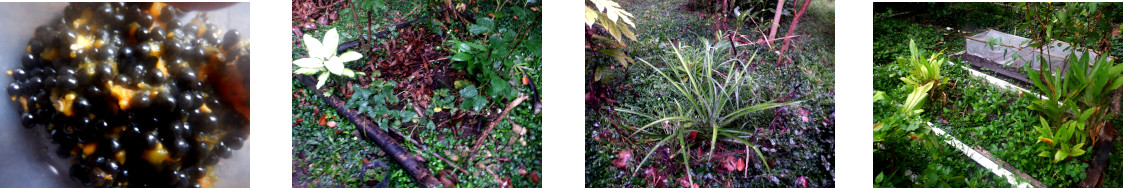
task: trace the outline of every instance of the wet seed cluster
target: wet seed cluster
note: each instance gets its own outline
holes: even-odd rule
[[[62,16],[49,24],[37,28],[21,59],[21,66],[7,72],[15,79],[6,89],[19,113],[21,123],[24,127],[45,129],[51,142],[59,146],[54,153],[63,158],[71,159],[72,165],[68,170],[72,178],[86,185],[98,187],[207,187],[215,178],[210,168],[222,158],[229,158],[233,151],[241,148],[249,133],[249,121],[246,114],[239,113],[219,98],[207,75],[218,77],[225,65],[238,61],[249,61],[248,44],[240,43],[239,31],[221,31],[202,16],[192,20],[180,20],[182,11],[164,3],[73,3],[66,7]]]

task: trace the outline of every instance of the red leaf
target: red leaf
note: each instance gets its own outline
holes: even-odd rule
[[[690,181],[690,180],[685,177],[680,177],[676,179],[679,182],[680,186],[685,187],[692,187]]]
[[[327,114],[323,115],[319,118],[318,123],[318,124],[322,126],[327,124],[327,115],[325,115]]]
[[[736,162],[735,157],[731,156],[727,156],[722,160],[722,164],[723,170],[728,171],[733,171],[737,169],[737,165]]]
[[[508,177],[504,177],[501,182],[501,186],[499,187],[510,187],[510,178]]]
[[[809,121],[808,114],[811,113],[807,110],[802,108],[799,109],[802,121],[807,122]]]
[[[626,168],[626,166],[630,160],[633,156],[630,149],[625,149],[617,153],[618,156],[617,159],[613,160],[613,165],[618,168]]]
[[[738,158],[737,167],[737,171],[743,171],[745,168],[745,162],[743,158]]]

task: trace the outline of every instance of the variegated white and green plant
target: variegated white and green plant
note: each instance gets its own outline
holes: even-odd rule
[[[337,50],[339,43],[339,35],[336,29],[333,28],[326,32],[322,41],[314,38],[309,34],[303,35],[303,43],[308,52],[308,57],[295,60],[292,62],[298,68],[292,73],[296,74],[313,75],[317,75],[318,82],[316,86],[318,88],[322,87],[329,78],[330,74],[349,78],[353,78],[357,75],[366,75],[363,73],[346,68],[345,63],[357,60],[363,57],[362,54],[352,51],[348,51],[341,54],[337,54]]]

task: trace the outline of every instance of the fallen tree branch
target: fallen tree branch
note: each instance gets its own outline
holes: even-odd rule
[[[394,162],[398,163],[418,184],[424,187],[435,187],[443,185],[430,173],[428,168],[414,158],[413,155],[406,151],[391,139],[387,133],[379,129],[371,119],[353,109],[345,108],[345,101],[335,97],[326,96],[315,87],[316,80],[308,76],[300,75],[298,77],[304,85],[313,91],[328,104],[335,108],[338,112],[342,114],[350,121],[355,124],[360,131],[364,134],[366,138],[372,141],[379,146],[379,148],[386,152]]]
[[[485,140],[496,125],[503,121],[512,109],[517,106],[530,96],[523,95],[510,102],[505,108],[497,118],[491,121],[486,129],[478,135],[478,137],[474,144],[469,153],[472,156],[466,161],[470,161],[475,158],[475,154],[480,146],[482,145],[483,140]]]

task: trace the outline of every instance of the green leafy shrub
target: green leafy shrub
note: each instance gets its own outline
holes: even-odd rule
[[[512,88],[510,83],[518,81],[526,75],[528,81],[532,78],[540,76],[530,70],[539,70],[541,65],[541,36],[540,11],[529,9],[523,6],[533,6],[533,2],[517,6],[505,6],[497,7],[493,13],[476,15],[475,23],[467,23],[468,36],[453,36],[447,43],[452,54],[449,58],[452,62],[451,67],[463,71],[476,83],[482,83],[480,93],[488,92],[492,97],[511,98],[518,96],[518,88]]]
[[[915,41],[910,39],[909,45],[910,55],[906,57],[898,57],[897,63],[902,67],[908,69],[908,73],[907,77],[902,77],[901,80],[907,83],[912,88],[920,87],[922,85],[933,85],[929,87],[935,88],[946,83],[948,78],[941,77],[941,68],[946,60],[943,56],[942,52],[933,54],[925,58],[924,53],[918,50]]]
[[[1094,145],[1094,141],[1104,125],[1109,109],[1111,92],[1123,85],[1123,78],[1119,75],[1123,70],[1123,65],[1114,65],[1103,56],[1093,62],[1086,51],[1081,55],[1071,54],[1067,57],[1069,61],[1067,70],[1051,70],[1052,66],[1042,66],[1042,70],[1034,70],[1027,65],[1025,69],[1037,92],[1041,94],[1041,98],[1032,98],[1032,105],[1027,108],[1037,111],[1040,117],[1041,126],[1035,128],[1040,135],[1037,139],[1045,144],[1038,146],[1039,156],[1053,158],[1054,163],[1058,162],[1070,157],[1080,156],[1084,153],[1083,146],[1088,145]],[[1042,57],[1040,62],[1048,62]],[[1091,140],[1093,144],[1085,144]]]
[[[1111,13],[1104,13],[1104,8],[1111,4],[1100,2],[1039,3],[1035,2],[1023,2],[1016,5],[1023,8],[1026,19],[1031,21],[1019,23],[1018,27],[1031,31],[1033,41],[1027,45],[1036,49],[1050,44],[1055,40],[1064,41],[1075,47],[1091,48],[1101,52],[1106,52],[1111,50],[1108,43],[1102,40],[1110,39],[1110,33],[1113,28],[1108,17]]]
[[[883,116],[873,127],[874,154],[897,155],[905,151],[899,151],[910,146],[903,143],[917,142],[924,147],[914,149],[928,152],[928,159],[937,159],[942,157],[945,147],[940,136],[934,134],[932,126],[922,116],[924,105],[929,99],[930,93],[939,93],[932,91],[939,86],[948,82],[948,78],[943,75],[941,68],[945,61],[940,52],[926,57],[924,53],[919,51],[915,41],[910,40],[909,46],[910,54],[903,57],[899,57],[896,65],[903,69],[903,75],[900,79],[909,92],[902,103],[893,103],[884,91],[876,91],[873,97],[875,107],[888,108],[896,107],[896,111],[889,112],[881,109],[880,112],[892,114]],[[937,163],[927,163],[917,178],[906,178],[904,172],[892,172],[880,171],[874,181],[876,187],[892,187],[897,184],[923,185],[927,187],[963,187],[966,182],[964,176],[952,174],[950,169],[945,165]]]
[[[925,46],[935,44],[940,40],[938,31],[916,24],[893,18],[887,17],[895,12],[890,11],[888,12],[875,14],[874,31],[878,32],[874,36],[874,60],[875,64],[888,63],[895,61],[897,57],[901,56],[909,51],[909,47],[900,41],[916,39],[916,43],[921,46]],[[922,51],[926,49],[917,49]]]
[[[476,86],[472,85],[468,85],[459,91],[460,97],[464,99],[461,103],[460,106],[461,109],[470,109],[474,111],[477,111],[481,109],[486,106],[488,102],[487,98],[480,95]]]
[[[741,118],[753,112],[784,106],[796,105],[800,102],[767,102],[756,104],[748,104],[748,100],[738,97],[747,96],[740,88],[750,84],[747,72],[733,67],[745,67],[744,62],[736,59],[721,62],[715,61],[713,52],[721,50],[704,40],[706,46],[699,51],[684,56],[677,45],[672,46],[677,60],[664,60],[667,71],[663,70],[644,60],[639,60],[657,72],[671,88],[675,97],[674,102],[675,110],[665,110],[652,115],[625,108],[616,108],[617,111],[656,120],[639,127],[632,133],[653,137],[659,140],[648,152],[634,170],[639,170],[657,148],[662,147],[670,141],[679,145],[682,149],[682,158],[687,174],[691,174],[686,138],[693,130],[710,135],[710,153],[712,153],[718,139],[733,139],[753,148],[768,170],[767,160],[755,145],[739,136],[752,134],[752,132],[734,128]],[[730,65],[723,71],[729,75],[718,75],[717,65],[725,63],[740,63],[741,66]],[[663,129],[652,128],[656,125],[662,125]],[[691,56],[695,54],[702,54],[701,57]],[[747,61],[752,62],[752,58]]]
[[[452,110],[452,114],[456,112],[457,108],[453,108],[453,103],[456,97],[451,96],[448,89],[437,89],[433,90],[433,94],[430,102],[430,106],[432,106],[432,112],[440,112],[446,110]]]
[[[388,108],[392,105],[398,103],[399,99],[394,93],[394,88],[398,83],[391,81],[374,80],[368,88],[362,88],[358,85],[354,85],[355,90],[350,98],[346,103],[346,107],[352,109],[357,109],[357,112],[367,114],[382,130],[386,130],[390,124],[399,125],[405,122],[411,121],[416,115],[414,111],[408,110],[395,110]]]

